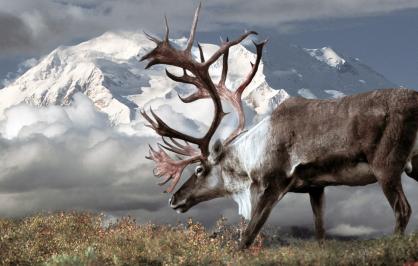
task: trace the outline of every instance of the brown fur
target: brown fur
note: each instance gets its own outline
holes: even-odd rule
[[[400,178],[410,157],[418,129],[418,92],[406,89],[383,89],[332,100],[310,100],[302,98],[291,98],[283,102],[271,115],[269,136],[264,158],[260,158],[260,165],[246,174],[243,170],[242,164],[231,151],[231,147],[227,146],[222,149],[222,159],[214,165],[208,166],[208,170],[220,164],[221,169],[238,180],[250,177],[252,181],[251,188],[252,214],[248,227],[244,233],[240,248],[246,248],[251,244],[276,203],[287,192],[305,192],[309,193],[315,218],[315,225],[318,238],[324,238],[323,215],[324,187],[330,185],[363,185],[378,182],[395,213],[396,219],[395,233],[403,233],[411,214],[410,206],[403,192]],[[418,156],[412,158],[412,172],[407,174],[418,181]],[[188,186],[179,189],[173,198]],[[216,193],[217,198],[221,193]]]

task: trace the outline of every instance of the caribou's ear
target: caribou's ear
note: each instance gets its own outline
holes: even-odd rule
[[[217,139],[214,144],[212,148],[211,157],[212,157],[214,162],[218,162],[221,158],[223,153],[224,148],[222,142],[218,139]]]

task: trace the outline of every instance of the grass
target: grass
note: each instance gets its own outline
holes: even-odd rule
[[[23,219],[0,219],[0,264],[5,265],[146,265],[400,265],[418,261],[418,233],[400,237],[385,237],[373,240],[358,240],[346,241],[328,240],[321,244],[311,240],[292,240],[290,244],[278,245],[271,242],[267,236],[259,236],[254,244],[248,251],[242,252],[236,251],[237,242],[242,225],[230,226],[222,219],[218,222],[215,233],[207,231],[203,226],[190,220],[187,224],[180,224],[175,226],[146,224],[137,224],[134,219],[124,218],[110,225],[105,225],[103,216],[91,213],[67,212],[31,216]]]

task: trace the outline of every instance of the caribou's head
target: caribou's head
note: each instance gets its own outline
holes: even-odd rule
[[[227,193],[224,186],[224,182],[219,158],[220,159],[222,155],[221,142],[217,141],[212,149],[208,160],[200,162],[194,167],[194,172],[180,188],[172,196],[169,201],[170,207],[179,212],[185,212],[193,206],[201,202],[210,200],[216,198],[225,196]]]
[[[214,104],[214,116],[211,124],[204,136],[200,137],[191,136],[178,131],[169,126],[150,108],[151,117],[142,109],[141,114],[149,122],[149,126],[163,138],[157,150],[150,147],[150,154],[147,158],[153,160],[156,165],[154,171],[155,175],[163,178],[161,185],[173,181],[166,191],[171,193],[180,179],[185,168],[190,165],[196,165],[194,172],[188,180],[177,190],[169,201],[172,208],[183,213],[193,206],[200,202],[227,195],[223,180],[221,163],[224,155],[224,151],[228,144],[238,136],[244,130],[245,120],[241,98],[243,92],[250,83],[257,71],[261,59],[262,51],[265,42],[255,43],[257,54],[255,63],[251,63],[252,67],[250,72],[237,89],[233,91],[228,89],[225,84],[228,70],[228,56],[230,47],[238,44],[250,35],[256,32],[247,32],[235,40],[223,42],[218,50],[206,60],[202,48],[198,43],[200,57],[198,61],[193,57],[191,51],[194,41],[200,5],[195,14],[189,39],[184,50],[179,50],[170,45],[168,24],[166,19],[166,31],[163,41],[147,34],[150,40],[156,43],[156,47],[140,59],[149,61],[147,67],[158,64],[164,64],[183,68],[183,76],[178,76],[166,71],[167,76],[175,81],[195,85],[198,90],[186,97],[178,96],[182,102],[189,103],[200,99],[211,98]],[[221,100],[229,103],[238,114],[238,126],[224,142],[216,141],[211,150],[209,147],[211,139],[225,115]],[[223,65],[221,77],[218,83],[214,83],[209,74],[209,67],[222,56]],[[181,156],[178,160],[172,159],[165,151],[169,151]]]

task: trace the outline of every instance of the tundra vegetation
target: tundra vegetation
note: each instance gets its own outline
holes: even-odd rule
[[[169,265],[401,265],[418,261],[418,232],[403,236],[389,236],[366,240],[325,240],[322,244],[313,239],[279,238],[270,233],[260,234],[247,252],[237,251],[239,235],[244,224],[230,225],[224,219],[220,219],[214,228],[210,230],[191,220],[184,224],[170,225],[138,224],[131,217],[124,218],[109,224],[103,215],[83,212],[60,212],[58,213],[39,214],[21,219],[0,219],[0,265]]]

